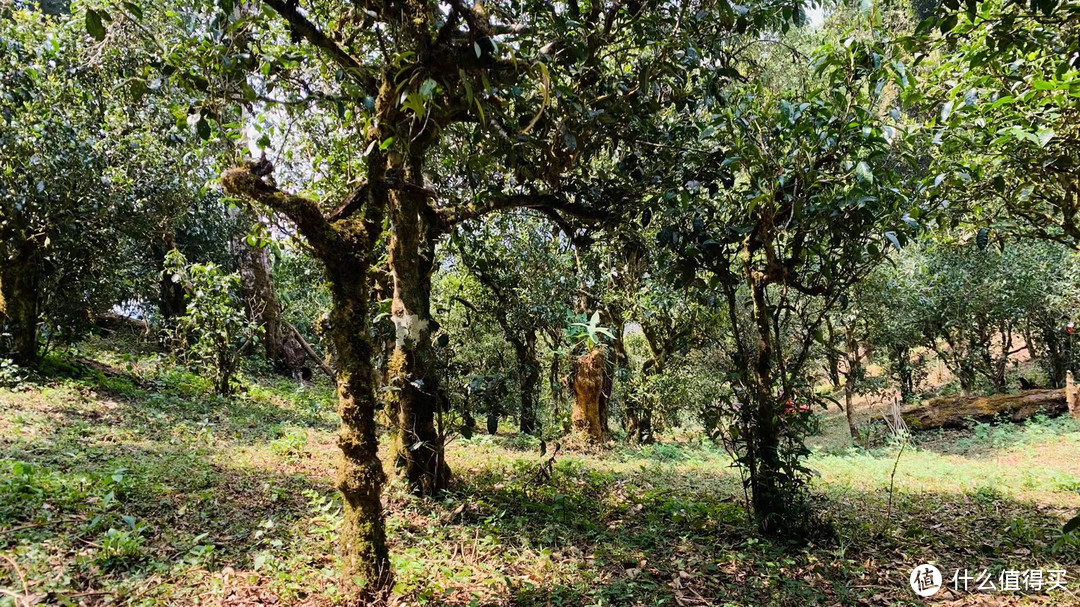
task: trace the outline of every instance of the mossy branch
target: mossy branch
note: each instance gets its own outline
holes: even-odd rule
[[[330,222],[322,214],[317,203],[310,199],[285,192],[266,182],[262,177],[265,172],[258,163],[245,163],[243,166],[226,171],[221,178],[222,185],[226,192],[234,196],[254,201],[288,217],[321,257],[328,253],[332,253],[342,239]]]

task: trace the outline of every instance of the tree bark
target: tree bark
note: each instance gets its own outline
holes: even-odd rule
[[[397,435],[393,448],[395,464],[407,481],[410,491],[417,495],[426,496],[434,495],[449,486],[450,470],[444,459],[443,439],[436,427],[436,416],[440,409],[436,359],[431,340],[434,324],[430,315],[431,276],[434,265],[435,234],[420,213],[427,203],[420,194],[410,188],[392,191],[390,198],[390,217],[391,233],[389,263],[393,280],[393,298],[390,314],[396,329],[396,343],[389,370],[390,382],[397,395]],[[421,157],[413,157],[404,169],[406,180],[422,189]]]
[[[255,200],[289,217],[325,267],[333,300],[330,316],[330,332],[336,351],[337,410],[341,421],[337,440],[341,453],[335,483],[344,498],[344,518],[341,530],[342,569],[341,584],[344,596],[366,600],[391,587],[393,582],[386,542],[381,500],[385,474],[377,453],[375,414],[377,403],[375,393],[376,371],[372,362],[368,277],[375,245],[380,237],[383,210],[386,206],[385,191],[378,188],[368,190],[364,216],[360,219],[346,218],[330,222],[313,201],[284,193],[261,179],[267,172],[261,162],[229,171],[222,176],[222,185],[230,194]],[[369,178],[380,178],[385,167],[377,153],[368,157]]]
[[[914,394],[914,372],[910,360],[910,347],[906,345],[900,345],[894,344],[889,346],[888,353],[892,368],[893,374],[898,383],[901,399],[904,402],[909,402]]]
[[[858,440],[858,434],[854,421],[853,409],[856,384],[861,376],[861,357],[858,344],[854,336],[854,332],[851,327],[845,327],[845,344],[847,367],[847,372],[844,385],[845,407],[845,414],[850,434],[853,440]]]
[[[389,587],[392,581],[382,513],[381,494],[385,479],[384,470],[377,454],[377,440],[374,416],[377,405],[374,389],[376,372],[372,363],[372,347],[369,329],[368,295],[365,266],[358,264],[352,267],[337,268],[330,272],[333,306],[330,317],[337,359],[338,414],[342,420],[338,435],[338,445],[342,453],[336,478],[336,485],[344,499],[344,519],[341,535],[344,578],[358,577],[375,589]]]
[[[1060,389],[1024,391],[1016,394],[1001,394],[985,397],[948,396],[933,399],[923,404],[907,408],[901,414],[906,424],[913,430],[928,430],[942,428],[963,428],[969,426],[972,420],[987,422],[1006,415],[1011,421],[1020,422],[1039,412],[1043,412],[1050,416],[1060,415],[1068,410],[1065,391]]]
[[[652,419],[653,413],[651,404],[643,401],[647,396],[639,394],[628,394],[625,400],[626,429],[628,443],[642,445],[654,442],[653,426]]]
[[[170,325],[177,318],[185,315],[187,310],[187,294],[184,284],[179,281],[174,281],[172,276],[164,272],[165,257],[171,251],[177,248],[174,233],[165,233],[158,241],[151,244],[151,248],[157,262],[160,276],[159,280],[158,309],[166,326]]]
[[[14,256],[6,260],[0,260],[0,309],[0,328],[5,335],[0,340],[4,347],[1,355],[11,359],[16,365],[33,367],[38,361],[38,333],[41,257],[40,250],[34,241],[26,241],[20,245]]]
[[[540,377],[540,371],[536,353],[536,334],[534,328],[526,331],[521,337],[514,336],[511,340],[517,359],[520,381],[520,394],[519,429],[522,434],[536,434],[537,430],[536,421],[537,393]]]
[[[590,352],[575,359],[575,366],[572,383],[574,398],[571,420],[574,430],[581,433],[594,443],[602,443],[607,437],[607,409],[609,394],[605,391],[610,389],[607,368],[607,357],[603,347],[594,347]]]
[[[253,246],[242,240],[236,243],[237,251],[237,260],[242,290],[248,310],[249,317],[261,326],[263,331],[262,341],[266,358],[277,371],[291,375],[300,369],[305,359],[305,353],[302,345],[282,317],[282,307],[273,282],[270,259],[266,247]]]
[[[1043,364],[1052,387],[1064,387],[1066,373],[1068,368],[1062,342],[1058,332],[1062,330],[1060,323],[1052,322],[1039,323],[1038,330],[1043,342],[1045,351]],[[1033,359],[1037,356],[1032,350]],[[1032,339],[1028,339],[1029,347]]]
[[[1073,418],[1080,420],[1080,388],[1076,385],[1072,371],[1066,371],[1065,376],[1065,385],[1064,392],[1066,405]]]
[[[839,364],[839,357],[835,347],[836,341],[836,337],[832,322],[826,318],[826,326],[828,342],[828,346],[825,352],[827,366],[827,370],[831,385],[835,389],[840,387],[841,383]]]
[[[779,451],[780,428],[777,401],[773,394],[773,339],[771,323],[772,315],[767,302],[765,280],[747,263],[746,275],[750,288],[753,306],[752,310],[757,336],[757,346],[752,368],[754,401],[751,413],[753,425],[752,435],[748,440],[749,462],[752,499],[754,514],[761,532],[768,535],[776,534],[782,528],[782,519],[785,513],[785,498],[780,477],[782,464]],[[753,258],[748,253],[748,260]]]

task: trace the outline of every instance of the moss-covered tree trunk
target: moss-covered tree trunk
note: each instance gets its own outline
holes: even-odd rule
[[[393,280],[393,298],[390,314],[396,329],[396,342],[389,369],[390,384],[396,395],[397,431],[394,447],[395,465],[407,481],[410,491],[418,495],[432,495],[448,487],[450,471],[444,459],[443,439],[436,426],[436,417],[440,409],[437,366],[431,336],[435,328],[430,313],[431,276],[434,266],[435,231],[420,214],[426,205],[423,195],[422,155],[410,157],[405,166],[400,167],[406,181],[417,187],[396,189],[391,195],[390,218],[391,231],[389,263]]]
[[[636,395],[628,395],[626,402],[626,411],[628,440],[633,443],[646,444],[654,442],[654,422],[655,396],[648,391],[651,378],[662,373],[669,357],[676,347],[680,335],[662,334],[662,329],[650,322],[638,321],[649,347],[650,357],[643,365],[641,371],[641,381],[644,388]]]
[[[369,330],[368,291],[364,265],[357,264],[351,267],[338,267],[329,272],[333,303],[330,319],[336,354],[338,410],[341,421],[337,440],[341,455],[335,484],[343,496],[344,518],[341,534],[343,570],[376,588],[390,587],[391,574],[382,513],[381,494],[385,480],[384,470],[377,454],[377,440],[374,416],[377,406],[374,388],[377,380],[372,358],[372,345]]]
[[[22,366],[35,366],[38,356],[38,333],[41,257],[40,250],[35,242],[28,241],[20,244],[14,255],[0,262],[0,293],[0,328],[3,334],[0,340],[4,347],[0,355]]]
[[[625,401],[625,409],[627,440],[633,444],[648,444],[654,442],[653,425],[652,421],[653,413],[651,405],[648,401],[648,396],[641,394],[628,394]]]
[[[607,370],[607,356],[604,348],[597,346],[587,353],[578,357],[574,361],[572,385],[574,396],[571,418],[573,428],[593,442],[600,443],[607,439],[607,413],[609,381]]]
[[[654,349],[653,356],[642,367],[640,380],[643,390],[628,391],[625,402],[626,431],[628,441],[635,444],[652,444],[655,440],[653,419],[655,406],[655,397],[649,390],[651,378],[663,372],[664,360]]]
[[[380,501],[386,475],[377,454],[375,385],[377,381],[372,355],[368,273],[380,234],[387,190],[381,186],[385,165],[378,153],[368,157],[368,183],[353,193],[339,209],[329,216],[324,216],[314,201],[282,192],[261,178],[270,170],[260,162],[227,172],[222,178],[223,187],[232,195],[253,199],[289,217],[325,267],[333,299],[330,321],[330,334],[335,346],[338,411],[341,421],[337,440],[341,452],[335,484],[344,498],[344,519],[341,529],[342,587],[345,596],[365,600],[379,595],[393,584]]]
[[[174,280],[172,274],[164,272],[166,255],[177,247],[174,234],[170,232],[162,235],[151,244],[151,250],[158,265],[159,277],[158,310],[167,325],[171,324],[173,320],[186,314],[187,293],[184,284],[178,280]]]

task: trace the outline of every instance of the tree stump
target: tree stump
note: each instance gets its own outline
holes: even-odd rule
[[[606,438],[607,405],[608,395],[605,390],[606,356],[603,348],[597,347],[576,359],[572,383],[574,394],[574,400],[571,417],[574,430],[583,433],[593,442],[600,443]]]

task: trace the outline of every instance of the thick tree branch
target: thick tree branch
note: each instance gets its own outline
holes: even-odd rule
[[[365,181],[352,191],[336,209],[327,216],[327,221],[334,222],[347,219],[354,213],[362,208],[367,199],[371,186]]]
[[[359,61],[344,50],[332,39],[325,34],[314,24],[299,12],[296,2],[292,2],[285,0],[263,0],[269,6],[288,22],[294,32],[297,36],[306,40],[314,46],[326,52],[333,61],[343,68],[346,73],[372,95],[378,90],[378,82],[364,67]]]
[[[222,186],[230,195],[254,201],[288,217],[313,248],[321,254],[333,252],[340,243],[340,236],[320,211],[315,201],[285,192],[266,182],[262,179],[269,171],[265,162],[246,163],[241,167],[226,171],[221,178]]]
[[[447,227],[497,211],[519,208],[524,208],[538,210],[551,210],[576,217],[581,220],[594,223],[602,221],[611,217],[611,213],[605,210],[596,209],[568,200],[561,195],[553,194],[512,194],[494,200],[484,205],[469,205],[462,209],[436,209],[442,223]]]
[[[594,241],[590,236],[579,234],[576,228],[556,211],[550,208],[544,208],[539,210],[550,219],[559,228],[575,247],[582,248],[588,248]]]

